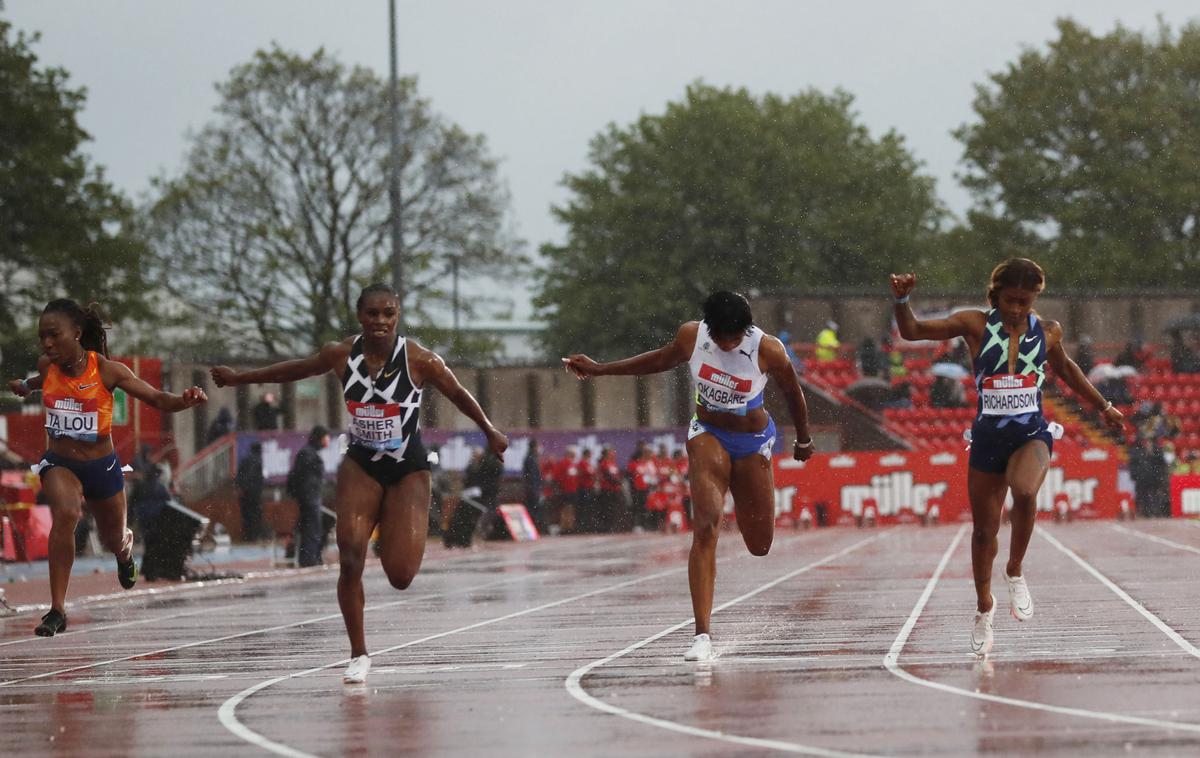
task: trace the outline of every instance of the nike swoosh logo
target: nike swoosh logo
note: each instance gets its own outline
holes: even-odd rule
[[[80,390],[86,390],[92,387],[96,386],[96,382],[84,385],[79,385],[78,388]]]
[[[389,378],[394,375],[398,372],[399,368],[397,367],[390,372],[382,373],[381,378],[385,379]]]
[[[113,470],[114,466],[116,465],[117,461],[114,460],[106,470],[106,471],[110,471]]]
[[[1036,342],[1039,338],[1035,337],[1031,340],[1029,336],[1027,335],[1024,339],[1023,337],[1023,342],[1027,343]]]

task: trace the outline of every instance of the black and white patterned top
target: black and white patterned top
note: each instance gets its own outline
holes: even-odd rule
[[[422,389],[414,386],[409,371],[405,338],[398,337],[390,359],[373,381],[369,375],[360,336],[355,338],[343,378],[343,393],[350,419],[348,432],[351,444],[375,451],[372,460],[402,460],[410,441],[419,430],[419,413]]]

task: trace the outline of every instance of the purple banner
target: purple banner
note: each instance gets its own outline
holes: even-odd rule
[[[292,462],[299,451],[307,442],[308,434],[304,432],[279,431],[281,432],[245,432],[237,434],[237,458],[239,462],[249,453],[250,445],[255,441],[262,442],[263,472],[266,484],[276,486],[285,484]],[[336,473],[344,448],[344,434],[331,435],[331,441],[328,447],[320,451],[325,467],[326,476],[331,477]]]
[[[613,447],[622,466],[630,459],[638,441],[646,441],[656,454],[660,446],[666,445],[669,455],[686,446],[686,427],[666,428],[552,431],[524,430],[508,432],[509,446],[504,458],[505,472],[520,473],[530,440],[536,438],[541,446],[541,457],[562,457],[569,446],[593,451],[593,459],[598,459],[602,447]],[[485,447],[485,438],[480,431],[421,430],[422,438],[427,447],[438,446],[441,467],[451,470],[463,470],[468,462],[472,448]],[[781,440],[776,438],[775,453],[782,450]]]
[[[560,458],[570,446],[593,451],[593,459],[598,459],[602,447],[613,447],[622,466],[630,458],[638,441],[645,441],[657,453],[660,446],[666,446],[669,454],[684,448],[686,441],[686,428],[549,431],[520,430],[508,433],[510,445],[505,455],[504,464],[506,473],[519,474],[531,439],[539,440],[542,457]],[[239,461],[248,453],[250,444],[257,439],[263,443],[264,475],[269,485],[283,484],[294,457],[307,440],[307,434],[302,432],[238,433],[237,451]],[[438,447],[440,468],[460,472],[466,467],[473,449],[485,447],[485,438],[480,431],[454,431],[423,428],[421,435],[426,448]],[[327,475],[333,476],[345,450],[346,438],[344,434],[336,433],[331,436],[331,444],[322,453]],[[782,442],[776,438],[775,453],[782,452]]]

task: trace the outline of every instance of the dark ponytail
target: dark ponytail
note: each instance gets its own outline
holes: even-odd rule
[[[107,326],[108,320],[98,303],[91,303],[85,310],[74,300],[64,298],[53,300],[44,307],[43,314],[54,312],[65,314],[81,332],[79,342],[85,349],[99,353],[105,357],[109,357],[107,341]]]

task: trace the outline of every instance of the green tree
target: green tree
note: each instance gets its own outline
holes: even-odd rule
[[[1200,54],[1200,25],[1191,24],[1175,35],[1163,24],[1153,37],[1118,27],[1105,36],[1096,36],[1072,20],[1057,21],[1058,37],[1043,51],[1028,49],[1004,71],[991,76],[989,84],[978,87],[974,107],[979,122],[960,127],[955,134],[965,147],[964,158],[968,171],[963,182],[977,197],[970,221],[978,249],[988,252],[988,260],[1019,252],[1040,259],[1059,283],[1069,286],[1194,286],[1200,282]]]
[[[157,198],[144,217],[164,286],[180,306],[176,314],[188,327],[180,336],[202,352],[276,357],[314,348],[358,330],[354,309],[359,288],[372,281],[390,281],[387,180],[389,156],[387,84],[366,67],[347,67],[320,50],[308,58],[272,46],[233,70],[229,79],[218,86],[217,118],[194,135],[182,175],[156,182]],[[413,78],[401,82],[403,228],[406,254],[406,321],[435,343],[450,339],[446,331],[428,328],[430,309],[446,303],[449,263],[456,257],[464,274],[506,276],[520,266],[519,243],[504,234],[508,197],[482,137],[469,134],[432,112],[428,102],[418,98]],[[196,332],[197,315],[208,327]]]
[[[105,181],[102,170],[91,163],[81,149],[90,136],[77,123],[86,98],[84,90],[68,87],[68,74],[61,68],[40,66],[32,47],[40,37],[14,30],[11,24],[0,17],[0,348],[11,373],[31,368],[37,352],[33,331],[40,310],[50,298],[66,295],[84,302],[100,301],[114,318],[133,318],[143,314],[143,244],[129,233],[130,209],[124,199]]]
[[[850,94],[808,91],[789,98],[772,95],[756,98],[744,90],[720,89],[698,83],[688,88],[684,102],[669,104],[662,115],[647,115],[625,128],[611,125],[591,142],[590,169],[564,179],[571,199],[552,211],[567,227],[566,243],[541,247],[549,265],[540,273],[540,291],[535,302],[549,323],[545,346],[553,353],[586,350],[604,357],[659,346],[682,320],[697,316],[698,304],[712,289],[725,288],[745,291],[880,285],[890,268],[916,266],[928,252],[941,215],[931,179],[922,176],[899,136],[890,132],[875,140],[856,120]]]

